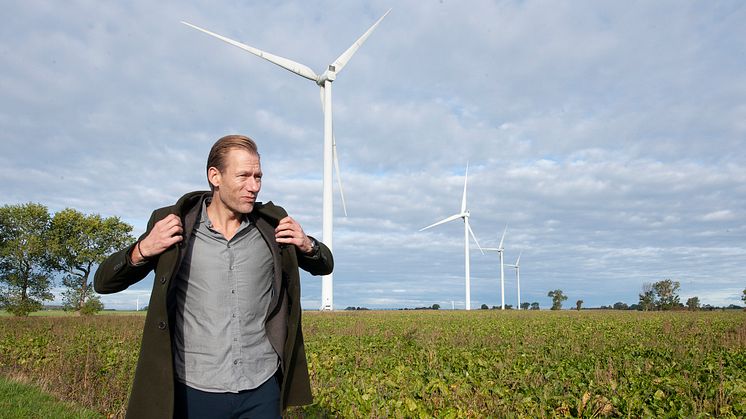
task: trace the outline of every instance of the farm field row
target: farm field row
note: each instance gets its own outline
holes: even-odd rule
[[[669,417],[695,416],[742,417],[746,415],[746,312],[522,311],[476,311],[304,312],[304,331],[315,404],[290,410],[287,417],[557,417],[595,417],[602,416]],[[0,318],[0,374],[26,377],[62,398],[106,414],[122,416],[139,348],[143,316]]]

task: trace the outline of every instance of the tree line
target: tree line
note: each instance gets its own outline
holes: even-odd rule
[[[618,302],[611,306],[601,306],[600,309],[631,310],[651,311],[656,310],[662,311],[686,309],[692,311],[703,309],[715,309],[711,306],[701,304],[699,297],[695,296],[688,299],[685,304],[681,303],[678,293],[680,286],[680,282],[668,279],[652,283],[644,283],[640,294],[638,295],[639,299],[637,304],[628,305],[622,302]],[[547,296],[552,298],[552,305],[551,310],[560,310],[562,307],[562,302],[569,298],[559,288],[548,292]],[[584,301],[582,300],[576,300],[576,309],[580,310]],[[746,289],[744,289],[741,296],[742,301],[746,304]],[[740,308],[732,305],[728,308]]]
[[[83,314],[92,314],[104,308],[93,288],[90,276],[93,268],[102,262],[111,253],[134,241],[131,235],[132,227],[117,217],[102,218],[99,214],[86,215],[70,207],[51,215],[46,206],[35,203],[0,206],[0,308],[18,316],[25,316],[34,311],[42,309],[43,303],[55,299],[51,289],[55,286],[57,276],[61,276],[63,308]]]

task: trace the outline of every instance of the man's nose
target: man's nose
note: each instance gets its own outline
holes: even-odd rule
[[[247,190],[254,192],[258,192],[260,188],[260,183],[257,179],[252,179],[248,181],[246,186]]]

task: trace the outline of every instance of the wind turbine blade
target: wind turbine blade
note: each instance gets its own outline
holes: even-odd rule
[[[340,171],[337,151],[335,138],[332,133],[333,160],[337,176],[338,185],[340,193],[343,209],[346,218],[347,214],[346,204],[343,191],[341,176],[341,172]]]
[[[391,9],[390,9],[381,17],[359,38],[343,53],[333,62],[334,70],[337,74],[345,67],[347,63],[359,48],[367,39],[383,19],[387,16]]]
[[[315,72],[308,67],[304,65],[283,57],[278,56],[236,41],[184,21],[182,23],[193,28],[253,54],[283,68],[317,83],[319,77]]]
[[[506,225],[502,235],[499,246],[497,246],[501,249],[503,249],[503,244],[505,236],[507,229],[507,223]]]
[[[480,245],[470,225],[468,224],[467,224],[469,232],[477,245],[481,253],[484,255],[484,251]]]
[[[462,197],[462,202],[461,211],[462,213],[466,212],[466,194],[467,190],[468,172],[468,161],[467,163],[465,177],[464,189]]]
[[[520,266],[520,259],[522,255],[522,252],[520,252],[516,262],[515,265],[516,268]]]
[[[462,217],[462,214],[456,214],[442,220],[423,228],[418,231],[422,231],[451,221],[458,219]]]

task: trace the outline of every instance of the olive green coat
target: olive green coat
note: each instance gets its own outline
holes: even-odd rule
[[[118,292],[141,280],[154,269],[155,276],[143,332],[142,343],[127,411],[127,418],[169,418],[173,416],[174,406],[174,373],[172,353],[172,344],[174,313],[168,307],[174,307],[173,282],[183,255],[183,244],[188,242],[199,213],[201,200],[211,192],[193,192],[182,196],[175,205],[156,210],[152,214],[142,238],[149,234],[155,223],[170,214],[176,214],[181,217],[185,233],[184,240],[142,266],[134,266],[128,262],[128,256],[134,245],[113,254],[100,265],[95,275],[94,286],[96,292],[104,294]],[[295,246],[279,245],[275,240],[274,229],[280,220],[287,215],[284,210],[270,202],[266,204],[257,203],[250,215],[270,248],[274,261],[273,295],[266,324],[267,336],[280,357],[282,374],[281,387],[281,410],[290,405],[300,405],[312,403],[312,399],[301,325],[299,267],[314,275],[330,274],[334,266],[331,251],[320,242],[320,252],[314,257],[304,256]]]

